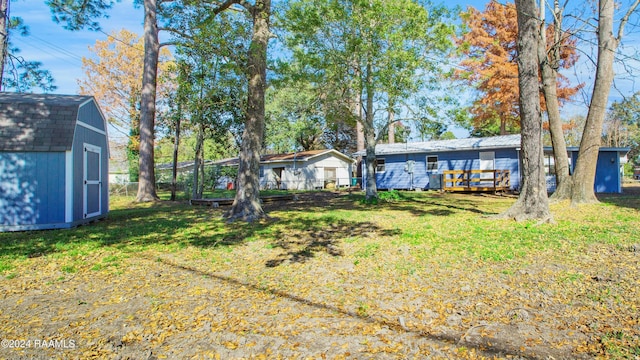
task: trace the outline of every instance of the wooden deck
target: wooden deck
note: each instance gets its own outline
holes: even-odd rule
[[[480,192],[493,192],[510,190],[510,170],[448,170],[443,172],[443,191]]]
[[[234,198],[211,198],[207,199],[194,199],[190,200],[191,205],[216,206],[228,206],[233,204]],[[260,197],[263,203],[273,202],[278,201],[290,201],[295,199],[295,195],[272,195],[270,196],[264,196]]]

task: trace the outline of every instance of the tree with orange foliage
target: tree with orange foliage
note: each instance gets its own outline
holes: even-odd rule
[[[478,97],[470,108],[471,122],[461,125],[469,129],[475,135],[483,136],[516,133],[520,132],[520,120],[518,79],[516,38],[518,30],[516,10],[514,3],[502,4],[491,0],[487,5],[483,13],[471,6],[463,15],[463,19],[469,31],[458,40],[463,57],[455,74],[456,78],[474,87],[478,93]],[[559,49],[559,57],[558,68],[568,68],[574,65],[578,58],[575,49],[575,40],[565,36]],[[557,72],[558,98],[561,104],[571,98],[583,85],[571,86],[567,78]],[[553,39],[553,27],[549,26],[546,37]],[[542,110],[546,110],[544,98],[541,97]]]
[[[142,89],[144,46],[141,36],[122,28],[119,32],[112,32],[106,40],[97,40],[94,46],[88,48],[95,56],[82,58],[82,68],[85,74],[84,78],[77,81],[79,86],[79,93],[94,96],[105,113],[109,123],[117,130],[128,136],[128,142],[126,150],[127,156],[130,163],[129,174],[131,181],[137,181],[138,175],[138,154],[140,142],[139,128],[140,118],[140,104]],[[172,56],[169,50],[165,48],[161,53],[159,69],[160,74],[166,74],[169,70]],[[171,86],[168,76],[160,76],[158,86],[161,99]]]

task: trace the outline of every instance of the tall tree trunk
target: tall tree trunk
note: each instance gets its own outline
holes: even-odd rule
[[[365,135],[364,128],[362,123],[364,120],[362,106],[362,91],[358,91],[355,96],[356,96],[356,100],[354,104],[354,112],[357,117],[356,126],[356,151],[360,151],[365,149]]]
[[[364,150],[365,148],[365,140],[364,129],[362,123],[362,116],[360,115],[358,120],[356,124],[356,151]]]
[[[200,180],[198,190],[198,195],[197,193],[199,199],[203,198],[205,182],[205,151],[204,144],[205,130],[205,125],[201,123],[201,130],[202,136],[201,134],[202,143],[199,156],[199,171],[200,175],[199,176]]]
[[[9,0],[0,0],[0,65],[0,92],[3,88],[2,84],[4,71],[4,67],[7,53],[8,37],[9,8]]]
[[[201,186],[200,177],[200,168],[202,163],[203,155],[202,157],[204,137],[203,125],[198,123],[198,131],[196,139],[196,143],[194,163],[193,174],[193,178],[192,199],[200,199],[202,198],[200,190]]]
[[[506,130],[507,122],[506,120],[501,118],[500,123],[500,134],[498,135],[508,135],[507,128]]]
[[[145,14],[144,23],[144,59],[141,100],[140,139],[139,168],[140,166],[138,191],[136,201],[141,202],[155,201],[159,199],[156,193],[154,161],[154,132],[155,124],[157,69],[160,45],[159,43],[157,23],[157,0],[144,0],[144,10]]]
[[[260,204],[259,191],[259,175],[260,157],[264,130],[267,46],[270,35],[269,23],[271,0],[256,0],[255,5],[250,9],[253,19],[253,33],[248,55],[247,74],[249,82],[248,93],[248,105],[245,122],[245,129],[242,136],[242,142],[239,160],[239,165],[237,182],[238,186],[233,204],[226,216],[230,222],[239,219],[250,222],[263,218],[265,214]]]
[[[516,0],[518,27],[518,62],[519,94],[522,137],[521,143],[522,153],[522,175],[523,179],[520,196],[513,205],[497,217],[508,218],[513,218],[518,221],[530,219],[537,219],[543,221],[551,221],[544,169],[542,135],[542,120],[540,110],[538,72],[538,43],[539,21],[533,14],[538,14],[535,0]]]
[[[368,59],[365,77],[366,105],[366,110],[364,115],[363,124],[366,152],[366,166],[367,170],[366,183],[366,193],[365,197],[367,201],[370,201],[378,198],[376,179],[376,156],[375,152],[376,140],[374,124],[373,101],[374,90],[373,86],[372,65]]]
[[[204,86],[201,80],[204,78],[203,69],[200,69],[199,93],[198,104],[196,114],[198,132],[196,138],[196,143],[194,164],[193,173],[193,180],[192,199],[202,199],[202,193],[201,189],[203,184],[204,178],[201,174],[201,168],[203,165],[203,154],[204,132],[204,126],[203,124],[205,120],[203,114],[204,113],[203,108]]]
[[[545,9],[543,0],[541,1],[540,8],[542,19],[539,34],[538,55],[540,63],[541,75],[543,87],[542,87],[548,114],[550,131],[554,157],[556,184],[556,188],[551,198],[557,200],[567,199],[571,196],[572,179],[570,175],[567,150],[562,127],[562,121],[560,115],[557,91],[557,65],[560,61],[559,56],[559,49],[561,37],[561,25],[560,21],[562,14],[557,0],[554,7],[554,43],[549,53],[547,52],[546,35],[546,28],[544,18]]]
[[[130,120],[129,139],[127,145],[127,157],[129,181],[134,182],[138,182],[140,169],[139,165],[140,139],[140,112],[137,107],[138,107],[140,99],[135,99],[133,96],[129,101],[128,108],[128,112]]]
[[[395,143],[395,127],[394,118],[395,114],[393,109],[393,105],[391,102],[389,105],[388,130],[388,143],[391,144]]]
[[[365,140],[362,122],[364,121],[363,117],[362,102],[362,91],[359,87],[358,90],[354,92],[353,97],[352,110],[353,114],[356,118],[356,126],[355,130],[356,140],[356,151],[365,150]],[[367,186],[362,181],[364,181],[362,164],[363,158],[359,156],[356,163],[356,176],[361,178],[361,184],[360,182],[361,188]],[[359,64],[355,61],[353,66],[355,74],[354,77],[358,78],[360,74]]]
[[[178,104],[178,112],[176,120],[176,124],[175,133],[173,154],[172,173],[172,180],[171,201],[176,201],[177,183],[177,170],[179,149],[180,137],[180,130],[182,113],[181,108],[181,104]]]
[[[608,98],[614,75],[613,62],[619,39],[615,38],[613,34],[613,20],[615,4],[613,0],[599,0],[598,32],[598,54],[595,81],[582,139],[573,177],[574,183],[571,195],[572,205],[597,202],[594,189],[596,167],[599,150],[604,119],[606,113]]]

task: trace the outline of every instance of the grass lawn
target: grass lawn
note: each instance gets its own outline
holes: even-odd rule
[[[494,358],[639,358],[640,350],[640,196],[601,196],[601,204],[572,208],[566,202],[551,205],[556,224],[519,223],[489,218],[509,207],[516,198],[506,196],[404,192],[384,194],[389,200],[374,205],[364,204],[361,193],[301,193],[298,201],[264,204],[271,218],[262,222],[225,224],[221,216],[226,209],[190,206],[186,202],[137,204],[124,197],[112,197],[108,219],[74,229],[0,234],[0,336],[3,340],[0,358],[38,357],[55,358],[306,358]]]

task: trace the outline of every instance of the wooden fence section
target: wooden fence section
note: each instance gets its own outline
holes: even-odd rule
[[[443,191],[467,191],[471,192],[494,191],[504,191],[510,189],[510,170],[448,170],[443,172]]]

